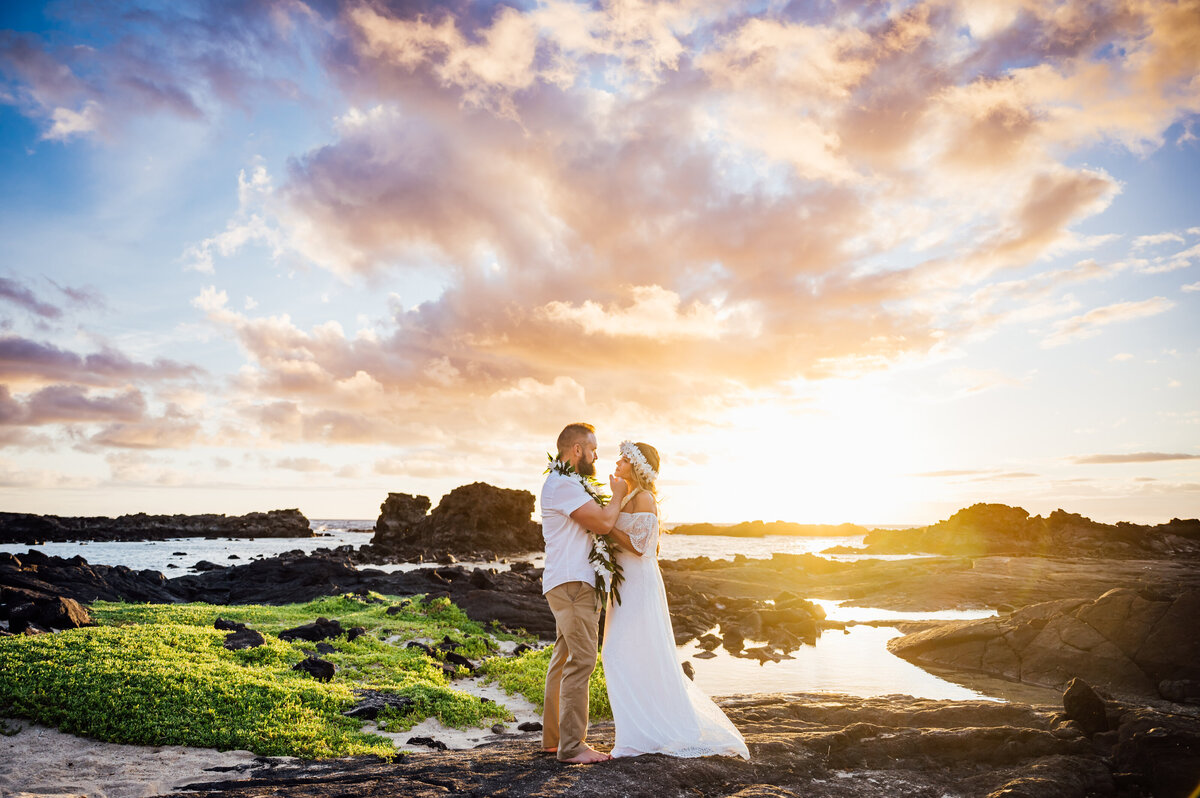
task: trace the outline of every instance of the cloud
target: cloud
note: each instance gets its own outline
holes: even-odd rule
[[[1136,249],[1160,245],[1165,243],[1172,242],[1181,244],[1185,243],[1185,239],[1181,236],[1175,233],[1164,233],[1140,236],[1134,239],[1133,246]]]
[[[139,389],[130,389],[120,394],[95,396],[90,394],[87,388],[76,385],[53,385],[42,389],[31,395],[26,403],[24,423],[32,425],[69,422],[119,421],[133,422],[141,419],[146,411],[146,400]]]
[[[1162,297],[1155,297],[1144,301],[1118,303],[1094,309],[1084,314],[1059,321],[1054,324],[1052,333],[1042,341],[1042,346],[1046,348],[1058,346],[1077,340],[1088,338],[1099,334],[1100,328],[1109,324],[1144,318],[1162,313],[1174,307],[1176,303]]]
[[[38,300],[30,289],[16,281],[8,278],[0,277],[0,298],[13,303],[27,311],[43,318],[52,319],[59,319],[62,315],[62,310],[56,306]]]
[[[238,187],[239,209],[235,217],[228,222],[225,230],[187,248],[183,255],[185,269],[208,274],[215,273],[215,256],[230,257],[248,244],[257,242],[270,246],[273,259],[279,259],[286,251],[278,229],[269,225],[262,215],[265,202],[269,201],[272,191],[271,179],[265,167],[261,163],[256,165],[249,178],[244,169],[239,172],[237,181]]]
[[[1182,286],[1181,289],[1184,292],[1191,293],[1195,292],[1200,291],[1200,281]]]
[[[6,101],[43,125],[41,139],[68,142],[83,136],[119,136],[128,122],[142,115],[164,113],[195,121],[203,120],[223,104],[245,107],[255,97],[300,94],[291,76],[301,63],[304,43],[297,25],[318,20],[307,4],[289,3],[244,3],[230,13],[200,13],[184,7],[119,4],[112,14],[103,14],[83,4],[63,12],[51,35],[0,31],[0,73],[7,81]]]
[[[978,477],[970,481],[974,482],[989,481],[999,479],[1005,480],[1010,479],[1018,479],[1037,478],[1042,475],[1030,472],[998,472],[985,476]]]
[[[120,422],[107,425],[90,436],[88,442],[93,446],[123,449],[150,450],[159,449],[163,450],[188,448],[200,440],[201,428],[199,424],[189,419],[176,417],[169,413],[162,417],[133,422]]]
[[[12,488],[60,491],[66,489],[95,487],[98,483],[94,478],[74,475],[56,470],[30,467],[29,462],[8,462],[0,460],[0,488]]]
[[[549,303],[540,310],[543,317],[554,323],[577,325],[585,334],[612,337],[640,337],[660,342],[680,338],[713,339],[729,336],[743,339],[756,337],[759,331],[754,305],[747,303],[731,308],[696,302],[681,312],[679,295],[658,286],[635,286],[630,289],[631,301],[627,307],[612,306],[605,308],[590,300],[578,306],[556,301]]]
[[[1102,464],[1143,463],[1200,459],[1200,455],[1181,453],[1140,452],[1127,454],[1103,454],[1072,457],[1072,461],[1078,464]]]
[[[72,137],[93,132],[99,128],[101,115],[99,103],[89,99],[83,105],[79,111],[61,107],[52,109],[50,116],[52,124],[42,135],[42,139],[49,140],[66,141]]]
[[[158,458],[139,451],[120,451],[107,453],[104,458],[110,472],[109,482],[114,484],[129,485],[177,486],[194,484],[193,475],[175,468],[167,467],[165,458]]]
[[[307,473],[332,471],[332,465],[316,458],[306,457],[291,457],[277,460],[274,463],[274,467],[282,469],[297,471]]]
[[[940,382],[950,390],[955,398],[973,395],[1000,387],[1020,387],[1029,383],[1033,376],[1032,372],[1020,378],[1008,375],[994,369],[980,369],[959,367],[950,370],[940,378]]]
[[[223,258],[261,246],[273,261],[316,266],[348,281],[380,287],[417,275],[438,288],[428,302],[395,307],[365,333],[264,312],[214,282],[192,300],[198,315],[237,344],[245,360],[229,381],[221,430],[238,439],[448,447],[482,433],[516,437],[538,431],[564,406],[665,429],[701,426],[757,390],[937,358],[1004,325],[1052,319],[1047,347],[1094,335],[1106,324],[1163,312],[1172,304],[1162,297],[1081,311],[1076,286],[1179,262],[1188,253],[1109,264],[1089,255],[1109,239],[1080,232],[1108,208],[1122,187],[1113,174],[1080,165],[1096,145],[1148,152],[1171,126],[1200,111],[1190,44],[1198,23],[1167,4],[860,4],[571,3],[549,0],[531,5],[404,3],[241,4],[213,13],[160,8],[90,17],[50,38],[8,33],[0,39],[8,92],[21,111],[74,147],[82,135],[114,136],[145,114],[167,113],[203,123],[262,98],[300,95],[290,72],[316,64],[337,94],[328,132],[271,175],[259,158],[236,175],[237,210],[180,254],[184,267],[216,276]],[[200,376],[195,368],[167,361],[105,365],[50,343],[0,337],[0,375],[121,391],[152,381]],[[184,420],[118,419],[97,441],[150,446],[157,438],[192,446],[210,439]],[[952,387],[968,393],[1021,380],[996,373],[962,371]],[[113,44],[86,52],[73,46],[83,26],[99,19]],[[1047,269],[1046,261],[1072,252],[1073,266]],[[1172,243],[1152,235],[1142,248]]]
[[[102,386],[116,384],[132,379],[158,381],[195,377],[204,373],[199,367],[159,357],[150,363],[137,362],[115,349],[107,347],[85,356],[53,345],[10,334],[0,336],[0,378],[8,380],[44,380]]]

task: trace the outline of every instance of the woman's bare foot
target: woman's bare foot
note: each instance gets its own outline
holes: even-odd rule
[[[562,761],[565,763],[580,764],[590,764],[602,762],[610,760],[612,757],[608,754],[597,751],[589,747],[584,747],[586,748],[574,757]]]

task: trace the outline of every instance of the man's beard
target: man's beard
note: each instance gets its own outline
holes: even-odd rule
[[[595,472],[595,466],[594,461],[590,462],[585,459],[587,458],[581,458],[576,467],[576,471],[583,476],[594,476]]]

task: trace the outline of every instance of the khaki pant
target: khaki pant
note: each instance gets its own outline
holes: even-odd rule
[[[588,723],[589,680],[596,666],[600,609],[592,585],[581,581],[573,581],[556,586],[545,594],[556,622],[556,637],[546,679],[543,725],[543,748],[558,748],[557,759],[562,760],[572,758],[584,749]]]

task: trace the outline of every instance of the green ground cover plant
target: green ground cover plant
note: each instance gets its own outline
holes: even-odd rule
[[[544,709],[544,691],[545,679],[553,646],[539,650],[528,651],[517,657],[491,657],[483,663],[481,670],[487,678],[496,682],[510,695],[519,694]],[[594,719],[612,719],[612,712],[608,697],[602,663],[598,661],[589,683],[589,716]]]
[[[96,602],[89,608],[97,625],[53,634],[0,638],[0,711],[106,741],[158,745],[184,745],[249,750],[258,754],[319,758],[367,753],[390,757],[396,752],[390,739],[362,731],[362,722],[340,714],[355,703],[355,689],[369,688],[408,696],[416,702],[409,711],[380,713],[391,730],[407,728],[430,716],[452,727],[485,726],[512,716],[508,709],[454,689],[442,671],[440,662],[404,644],[414,639],[437,643],[448,637],[462,644],[458,652],[476,661],[496,650],[495,639],[528,639],[486,631],[445,598],[429,602],[371,594],[328,597],[294,605],[135,604]],[[311,641],[279,641],[278,632],[323,617],[339,620],[345,629],[362,625],[367,632],[350,642],[344,636],[328,641],[339,650],[323,656],[338,668],[332,682],[324,683],[291,668],[316,647]],[[218,617],[245,623],[266,636],[266,645],[237,652],[223,648],[226,633],[212,627]],[[385,613],[392,605],[401,608],[395,615]]]

